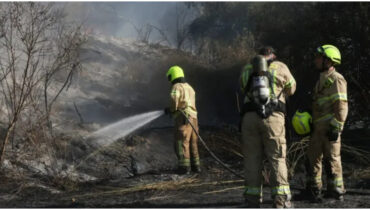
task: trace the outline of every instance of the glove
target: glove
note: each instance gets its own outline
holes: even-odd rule
[[[341,134],[337,131],[333,130],[329,130],[327,134],[328,140],[331,141],[337,141],[340,135]]]
[[[168,108],[167,106],[164,110],[165,115],[170,115],[171,113],[169,106]]]

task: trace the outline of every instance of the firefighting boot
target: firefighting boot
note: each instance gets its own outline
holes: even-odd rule
[[[196,173],[200,173],[201,172],[201,168],[200,165],[196,165],[193,167],[193,171]]]
[[[336,189],[330,188],[328,185],[327,192],[324,197],[327,198],[332,198],[342,202],[343,200],[344,202],[344,193],[342,189]]]
[[[291,195],[277,195],[274,197],[273,208],[294,208],[292,202],[290,201]]]
[[[186,166],[182,166],[178,168],[177,173],[180,175],[189,175],[191,171],[191,167]]]
[[[325,194],[325,198],[332,198],[337,200],[341,202],[344,201],[344,195],[342,194],[336,193],[338,192],[329,191]]]
[[[251,195],[244,195],[244,199],[245,199],[244,203],[242,207],[245,208],[261,208],[262,201],[263,201],[261,196]]]
[[[345,191],[341,185],[337,186],[335,184],[332,178],[327,181],[327,193],[325,194],[325,198],[333,198],[339,201],[344,201],[344,197]]]
[[[245,199],[245,201],[242,207],[245,208],[260,208],[260,203],[258,202],[253,202],[249,200]]]
[[[335,197],[338,201],[339,201],[343,202],[344,200],[344,195],[342,194],[340,194]]]
[[[310,201],[313,203],[322,203],[323,201],[321,190],[317,189],[310,189],[310,197],[311,195]]]

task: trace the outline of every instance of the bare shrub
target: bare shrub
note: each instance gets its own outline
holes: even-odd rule
[[[0,54],[0,77],[2,108],[4,118],[2,120],[7,122],[6,134],[0,148],[0,163],[4,158],[5,149],[12,133],[22,136],[36,144],[39,139],[52,139],[52,125],[50,118],[54,104],[62,91],[66,89],[71,81],[74,74],[81,68],[79,56],[79,50],[81,46],[85,41],[85,37],[81,32],[81,27],[65,22],[63,13],[61,9],[54,7],[53,3],[17,2],[9,2],[0,4]]]

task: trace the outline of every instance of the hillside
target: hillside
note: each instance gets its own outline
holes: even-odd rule
[[[167,106],[170,85],[166,79],[165,74],[169,66],[176,64],[184,67],[187,79],[197,91],[197,104],[199,111],[201,135],[217,155],[238,173],[242,173],[242,158],[240,154],[240,135],[237,130],[238,116],[236,107],[235,92],[240,68],[239,64],[217,68],[208,66],[193,56],[186,53],[158,45],[151,45],[120,39],[95,35],[89,37],[88,42],[81,51],[83,70],[74,76],[71,84],[58,100],[57,108],[52,119],[57,137],[56,141],[57,149],[55,154],[36,154],[26,148],[33,147],[32,142],[13,149],[9,144],[10,157],[15,154],[18,159],[7,159],[1,185],[1,207],[190,207],[240,207],[243,202],[242,195],[243,181],[223,168],[200,146],[203,163],[201,175],[181,176],[175,174],[176,162],[173,146],[172,121],[167,117],[162,117],[130,135],[120,139],[104,148],[97,148],[89,144],[89,133],[126,117],[149,111],[162,109]],[[345,176],[348,189],[348,202],[344,206],[329,200],[322,205],[318,204],[314,207],[368,207],[369,179],[367,166],[364,162],[369,161],[368,157],[358,157],[347,150],[344,154]],[[352,150],[361,155],[370,155],[365,151],[370,149],[369,145],[359,143],[367,134],[357,135],[356,139],[350,139],[356,131],[348,129],[344,139],[345,143],[364,150]],[[303,189],[304,169],[299,165],[296,169],[296,174],[291,179],[293,192],[297,194]],[[296,207],[312,207],[310,203],[295,198]],[[271,203],[269,195],[269,185],[266,181],[264,193],[267,204]],[[42,149],[46,145],[38,145]]]

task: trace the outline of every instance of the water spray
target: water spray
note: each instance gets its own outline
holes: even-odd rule
[[[126,136],[149,123],[163,115],[165,111],[159,110],[157,111],[153,111],[140,114],[128,117],[106,126],[96,131],[84,138],[85,142],[91,147],[95,149],[90,153],[82,160],[76,164],[75,168],[77,168],[85,161],[99,152],[119,139],[126,137]]]
[[[163,115],[164,111],[161,110],[157,111],[153,111],[128,117],[106,126],[94,132],[86,138],[91,139],[93,145],[100,146],[105,146],[109,145],[118,139],[122,138],[147,124]]]
[[[89,144],[94,146],[100,148],[86,157],[85,160],[89,158],[92,154],[93,155],[102,148],[111,144],[118,139],[122,138],[152,121],[158,118],[164,114],[164,111],[154,111],[136,115],[132,116],[121,120],[96,131],[86,138],[90,139]],[[209,148],[197,131],[184,112],[180,110],[180,111],[187,121],[191,126],[194,131],[202,144],[212,157],[226,169],[238,177],[245,178],[233,170],[229,167],[216,156]],[[79,162],[82,163],[83,161]],[[79,166],[80,164],[76,165]]]

